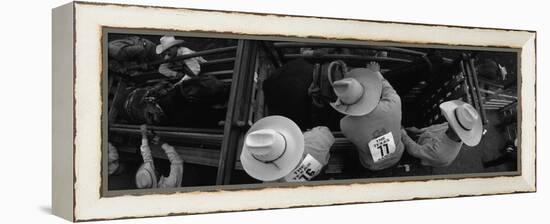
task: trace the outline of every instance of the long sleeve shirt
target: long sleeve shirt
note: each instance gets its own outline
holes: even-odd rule
[[[420,159],[423,165],[438,167],[448,166],[455,160],[462,146],[462,142],[457,142],[449,138],[446,133],[449,127],[447,122],[435,125],[421,129],[416,142],[403,131],[402,136],[402,140],[408,153],[411,155]]]
[[[191,75],[193,76],[197,76],[200,72],[201,70],[200,63],[206,62],[205,58],[199,57],[195,57],[187,59],[183,61],[184,63],[189,69],[193,74],[186,74],[183,77],[183,81],[187,80],[191,78]],[[159,73],[167,77],[173,78],[178,77],[179,72],[172,70],[171,67],[178,64],[183,65],[180,63],[164,63],[159,66]],[[177,56],[178,56],[195,53],[195,51],[185,47],[180,47],[177,52]],[[170,59],[170,57],[166,55],[165,59]]]
[[[360,161],[363,167],[373,170],[379,170],[387,168],[396,164],[400,159],[404,151],[404,147],[401,138],[401,121],[402,117],[401,106],[401,101],[399,96],[387,80],[382,77],[382,85],[381,98],[378,104],[374,110],[368,114],[363,116],[347,116],[341,119],[340,124],[343,134],[357,147]],[[387,141],[392,141],[391,150],[386,149],[381,153],[379,149],[369,147],[370,143],[376,139],[381,138],[387,136]],[[390,135],[394,138],[389,139]]]

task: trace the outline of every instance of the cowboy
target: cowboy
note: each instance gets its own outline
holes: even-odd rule
[[[344,78],[333,82],[329,74],[333,89],[338,99],[330,104],[335,110],[346,115],[345,117],[340,120],[340,127],[344,135],[349,140],[357,147],[360,161],[363,167],[372,170],[379,170],[387,168],[396,164],[400,159],[404,150],[404,147],[401,141],[401,119],[402,115],[400,98],[388,81],[384,79],[380,72],[380,66],[376,63],[372,62],[365,68],[356,68],[344,74]]]
[[[136,186],[141,189],[146,188],[172,188],[181,186],[183,175],[183,161],[175,150],[174,147],[166,143],[160,141],[160,137],[156,136],[154,137],[152,143],[161,147],[164,151],[170,162],[170,172],[168,177],[161,176],[158,180],[147,136],[147,125],[141,125],[140,129],[142,137],[142,144],[140,149],[144,163],[141,165],[136,173]]]
[[[200,56],[186,59],[181,62],[175,62],[165,63],[160,65],[158,71],[163,75],[170,78],[182,79],[179,81],[185,81],[194,77],[198,75],[201,71],[200,64],[206,62],[206,60]],[[163,36],[160,40],[160,44],[156,48],[156,53],[160,55],[165,59],[169,59],[184,55],[192,54],[196,52],[186,47],[180,46],[186,41],[177,39],[173,36]],[[184,72],[175,71],[176,67],[180,67]]]
[[[328,164],[329,156],[329,150],[334,142],[334,138],[328,128],[324,127],[316,127],[302,134],[300,128],[291,120],[285,117],[276,115],[263,118],[257,121],[250,129],[246,135],[240,158],[244,170],[252,177],[261,181],[294,182],[309,181],[320,173],[322,168]]]
[[[439,106],[442,114],[446,118],[447,122],[430,126],[422,129],[414,128],[402,129],[402,139],[406,149],[409,154],[420,159],[423,165],[437,167],[442,167],[450,165],[456,158],[461,148],[463,143],[469,146],[476,146],[481,140],[483,130],[481,119],[477,111],[469,104],[459,100],[451,100],[443,103]],[[408,130],[413,134],[419,137],[417,141],[412,140],[407,133]]]
[[[125,38],[110,41],[108,44],[109,66],[109,70],[122,74],[128,75],[129,69],[132,69],[132,72],[148,70],[145,63],[152,61],[157,60],[158,56],[155,52],[155,44],[151,41],[147,39],[136,36],[130,36]]]

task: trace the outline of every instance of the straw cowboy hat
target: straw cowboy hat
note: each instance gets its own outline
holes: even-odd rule
[[[469,104],[459,100],[453,100],[442,103],[439,107],[442,113],[449,123],[450,126],[464,143],[469,146],[475,146],[480,142],[482,135],[483,128],[481,119],[476,109]]]
[[[329,103],[333,108],[339,112],[347,115],[358,116],[366,115],[376,108],[381,96],[382,86],[381,74],[377,71],[367,68],[357,68],[345,73],[344,78],[333,82],[329,72],[329,79],[332,84],[333,90],[337,97],[336,102]]]
[[[182,40],[178,40],[173,36],[163,36],[160,40],[160,44],[156,46],[156,53],[159,54],[160,54],[171,47],[175,46],[184,42],[186,41]]]
[[[244,142],[243,148],[240,157],[241,162],[244,169],[250,176],[256,179],[264,181],[273,181],[282,178],[291,172],[301,161],[304,150],[304,137],[299,127],[291,120],[282,116],[270,116],[258,120],[250,129],[247,133]]]
[[[136,185],[139,189],[150,188],[156,188],[157,186],[157,179],[154,168],[150,163],[145,163],[141,165],[136,173],[135,179],[136,183]]]

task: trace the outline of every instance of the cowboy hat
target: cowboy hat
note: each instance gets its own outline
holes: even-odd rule
[[[273,181],[282,178],[291,172],[298,164],[302,158],[304,150],[304,137],[299,127],[291,120],[282,116],[270,116],[258,120],[250,129],[247,133],[244,142],[240,158],[244,170],[253,178],[264,181]]]
[[[136,185],[139,189],[148,188],[156,188],[157,186],[157,180],[153,166],[149,163],[143,163],[139,168],[137,172],[135,177]]]
[[[464,143],[469,146],[475,146],[480,142],[482,135],[483,128],[481,119],[478,112],[474,107],[469,104],[459,100],[453,100],[442,103],[439,107],[443,115],[449,123],[449,125],[455,132]]]
[[[178,40],[173,36],[162,36],[160,40],[160,44],[156,46],[156,53],[159,54],[160,54],[171,47],[175,46],[184,42],[186,41],[182,40]]]
[[[367,68],[356,68],[346,73],[342,79],[332,82],[331,78],[329,73],[329,80],[331,80],[332,86],[337,98],[336,102],[331,102],[330,105],[339,112],[347,115],[358,116],[366,115],[376,108],[381,96],[382,86],[381,74],[377,71]]]

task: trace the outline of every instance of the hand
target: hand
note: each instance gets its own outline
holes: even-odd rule
[[[377,62],[371,61],[372,62],[368,63],[366,67],[371,70],[376,72],[380,72],[380,66]]]
[[[140,126],[140,131],[142,135],[146,135],[147,133],[147,124],[144,124]]]
[[[153,139],[151,141],[152,144],[157,145],[160,143],[160,136],[156,135],[154,135]]]

